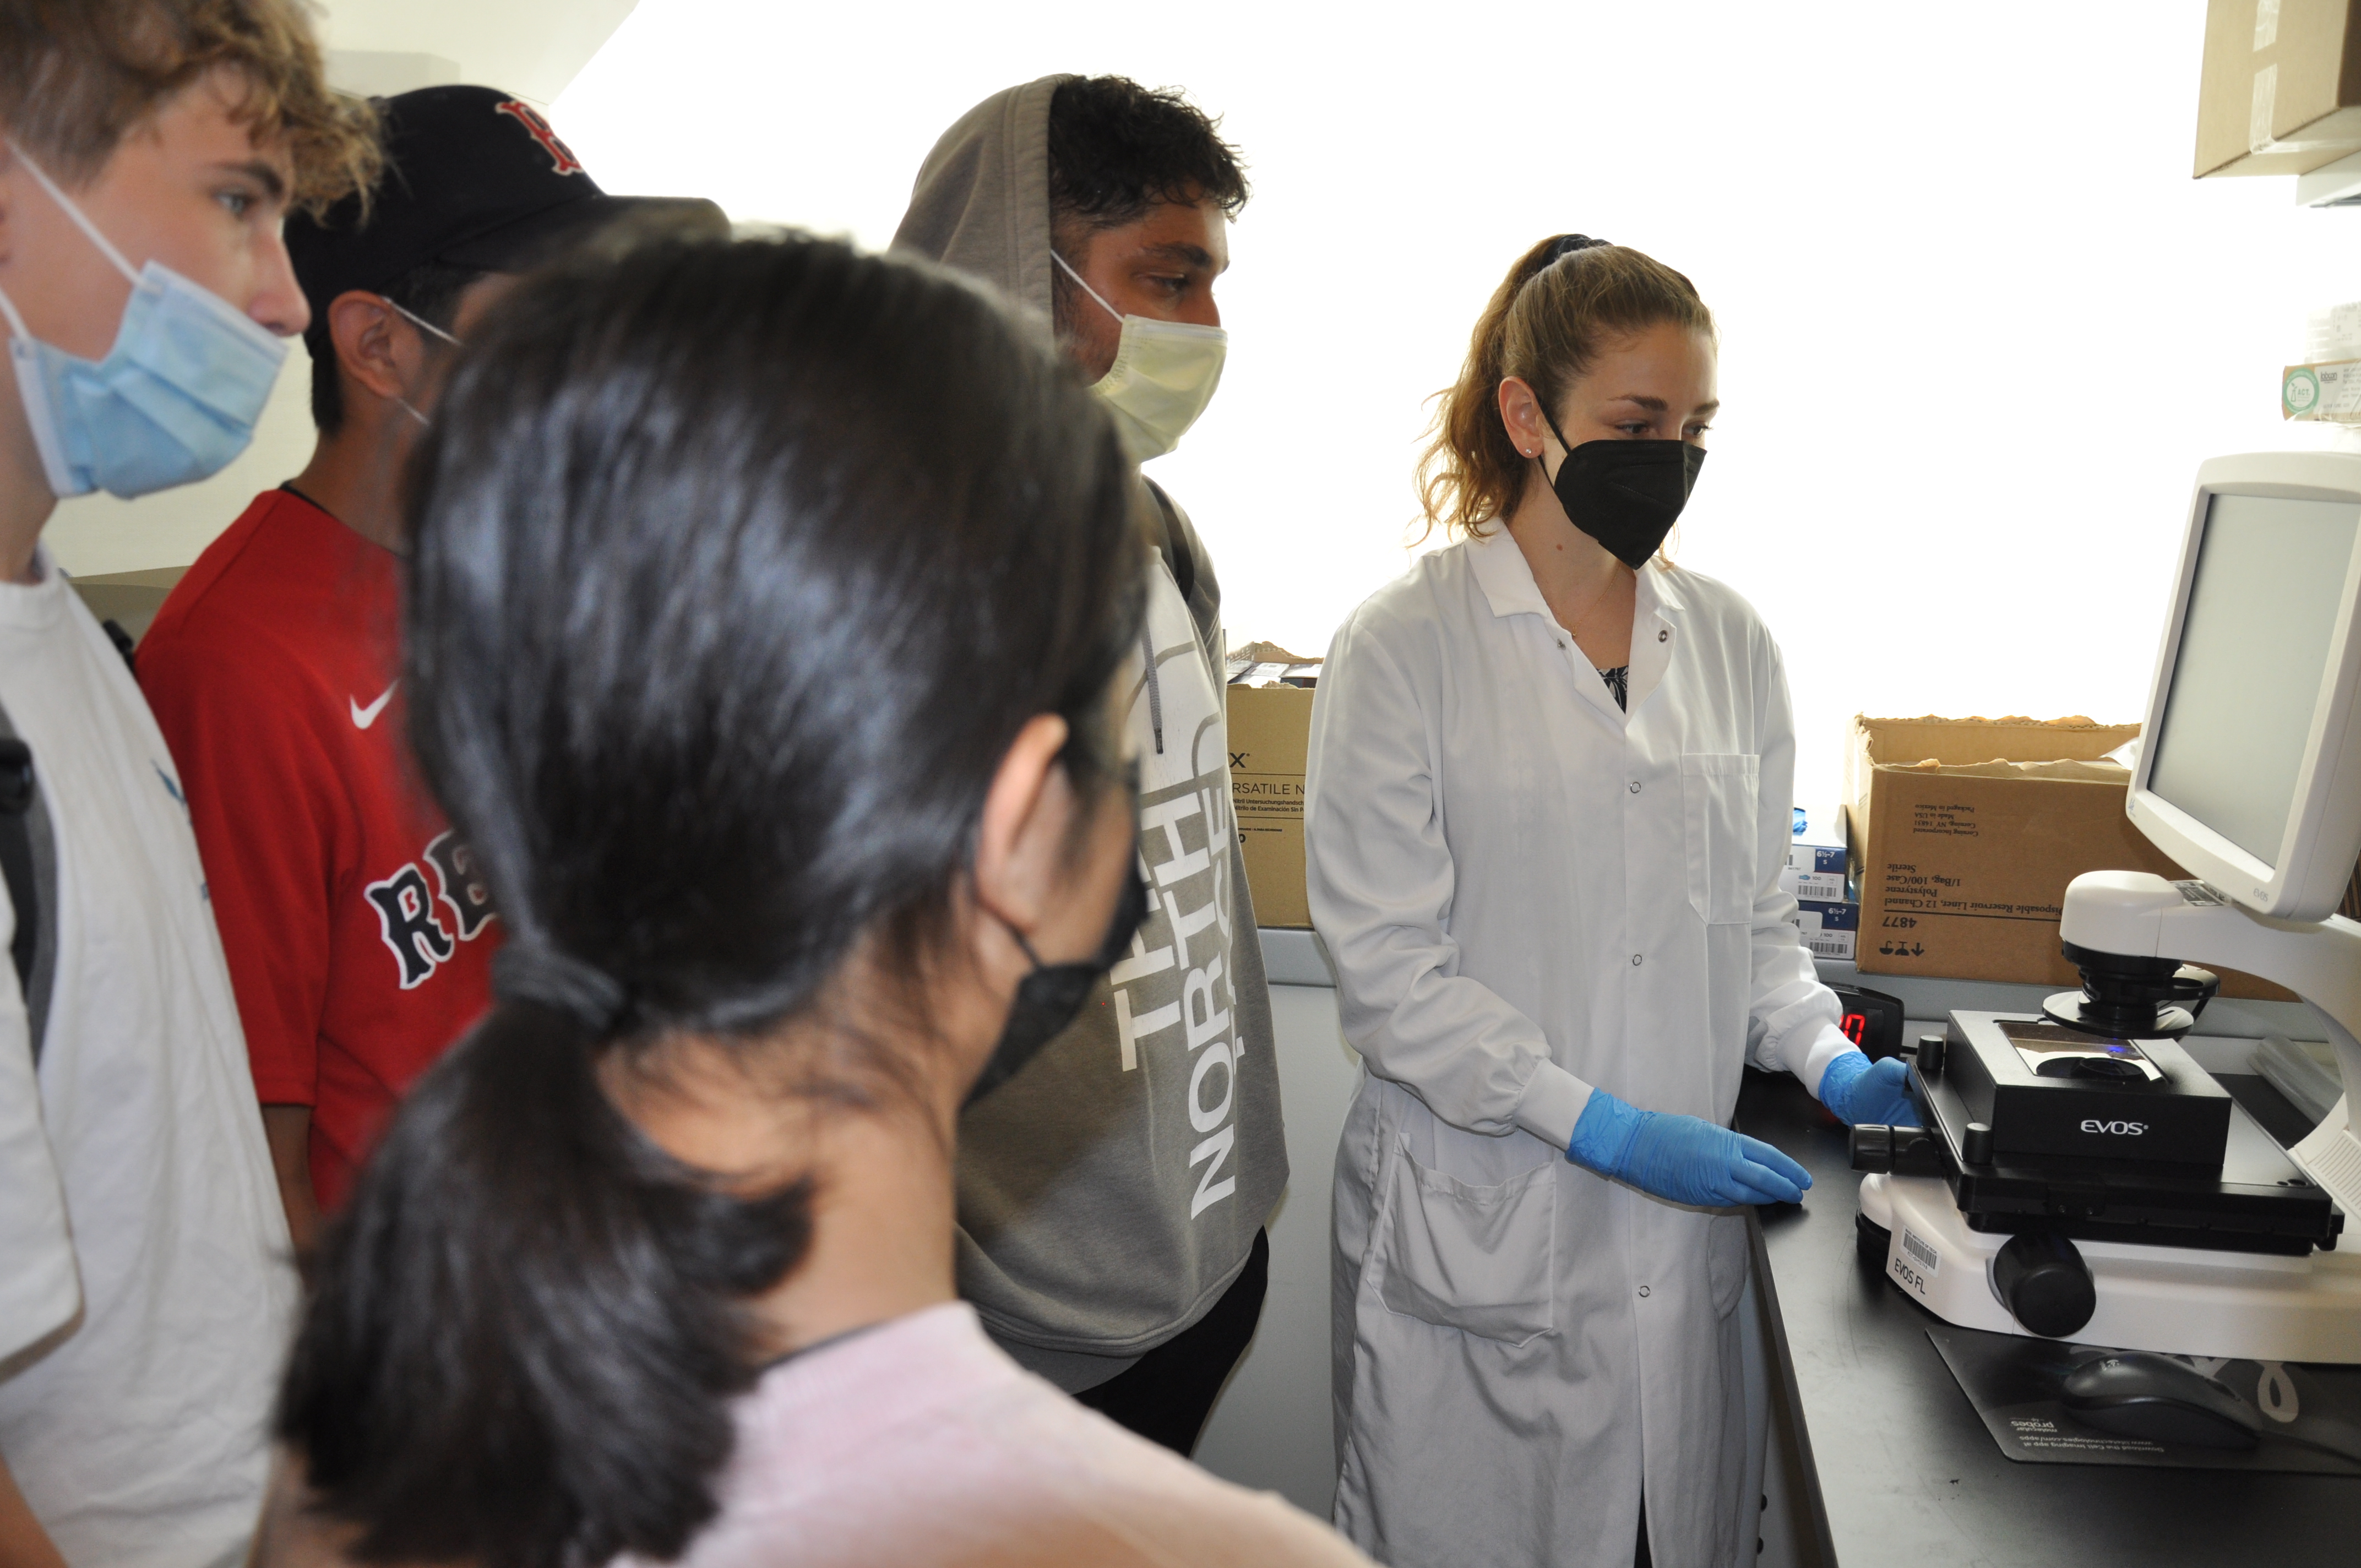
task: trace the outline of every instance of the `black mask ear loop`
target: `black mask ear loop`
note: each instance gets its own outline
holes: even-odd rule
[[[1574,449],[1554,422],[1543,401],[1536,395],[1535,405],[1549,432],[1561,444],[1561,473],[1565,461],[1570,459]],[[1557,478],[1547,471],[1543,453],[1536,452],[1533,460],[1542,466],[1545,480],[1555,492]]]
[[[1003,925],[1031,965],[1033,972],[1038,972],[1049,967],[1039,956],[1024,932],[1004,919]]]

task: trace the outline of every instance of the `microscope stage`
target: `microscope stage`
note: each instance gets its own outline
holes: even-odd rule
[[[2113,1038],[2066,1027],[2041,1018],[1996,1014],[1954,1013],[1941,1074],[1959,1097],[1968,1119],[1991,1126],[1995,1157],[2066,1156],[2213,1168],[2222,1165],[2234,1102],[2171,1038]]]
[[[2328,1193],[2307,1179],[2273,1140],[2174,1041],[2089,1039],[2087,1051],[2056,1025],[2032,1015],[1953,1013],[1940,1071],[1913,1077],[1922,1118],[1947,1155],[1944,1178],[1967,1226],[1979,1231],[2006,1233],[2048,1227],[2068,1236],[2146,1245],[2295,1255],[2334,1247],[2344,1221]],[[2044,1066],[2080,1056],[2107,1062],[2104,1077],[2054,1077]],[[1981,1161],[1966,1158],[1972,1124],[1991,1150]]]

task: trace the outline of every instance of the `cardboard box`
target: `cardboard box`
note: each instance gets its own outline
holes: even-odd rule
[[[2198,176],[2303,174],[2361,150],[2361,0],[2212,0],[2208,10],[2201,86],[2194,174]]]
[[[2135,828],[2125,813],[2129,771],[2103,759],[2139,732],[2138,725],[2099,725],[2088,719],[1883,719],[1856,717],[1846,764],[1852,846],[1860,869],[1861,938],[1856,960],[1862,972],[2079,986],[2079,975],[2060,954],[2058,927],[2067,883],[2084,872],[2113,869],[2148,872],[2178,880],[2187,876]],[[2226,995],[2288,999],[2290,993],[2246,976],[2219,970]]]
[[[1306,888],[1303,816],[1309,724],[1314,692],[1309,688],[1284,685],[1228,687],[1227,720],[1234,808],[1257,922],[1262,927],[1307,928],[1311,926]]]

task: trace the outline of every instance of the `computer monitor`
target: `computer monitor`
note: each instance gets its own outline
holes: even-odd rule
[[[2127,807],[2133,821],[2161,851],[2235,902],[2262,916],[2316,922],[2337,909],[2361,856],[2361,454],[2302,453],[2217,457],[2200,468]]]

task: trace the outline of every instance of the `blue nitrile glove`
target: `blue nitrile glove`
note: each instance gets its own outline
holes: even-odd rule
[[[1797,1201],[1813,1179],[1801,1166],[1771,1146],[1689,1115],[1641,1111],[1602,1090],[1594,1089],[1569,1142],[1567,1158],[1604,1176],[1627,1181],[1651,1194],[1676,1202],[1702,1206]]]
[[[1828,1065],[1819,1087],[1819,1100],[1833,1114],[1849,1125],[1877,1124],[1915,1127],[1921,1124],[1909,1092],[1909,1066],[1901,1057],[1888,1058],[1873,1063],[1860,1050],[1843,1052]]]

